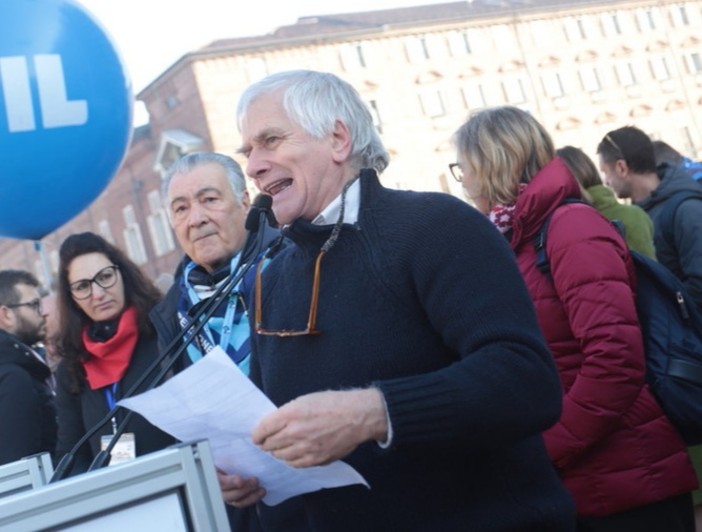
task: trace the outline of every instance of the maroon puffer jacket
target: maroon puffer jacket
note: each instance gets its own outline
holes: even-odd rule
[[[693,490],[698,485],[683,441],[666,417],[645,383],[643,345],[634,302],[635,275],[626,244],[610,223],[593,208],[580,203],[560,206],[550,221],[546,249],[553,274],[549,277],[537,269],[533,240],[547,216],[568,197],[580,197],[579,188],[561,160],[555,159],[536,175],[517,201],[511,242],[520,268],[535,304],[539,321],[559,369],[564,392],[562,417],[557,424],[543,434],[547,448],[566,486],[574,497],[579,515],[603,516],[633,508]]]

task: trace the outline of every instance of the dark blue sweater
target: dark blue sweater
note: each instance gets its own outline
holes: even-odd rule
[[[506,242],[485,217],[461,201],[447,195],[382,189],[373,172],[361,173],[361,205],[358,224],[344,226],[336,244],[322,261],[318,319],[321,335],[286,338],[255,336],[251,377],[278,406],[301,395],[322,390],[377,385],[385,395],[394,435],[392,448],[384,452],[374,443],[365,443],[344,459],[368,480],[372,489],[356,486],[325,490],[303,496],[309,519],[314,530],[334,531],[381,530],[425,531],[572,530],[574,508],[548,460],[540,433],[558,419],[561,405],[561,389],[553,362],[537,325],[532,303]],[[284,247],[265,270],[263,281],[263,325],[270,329],[303,329],[307,320],[315,259],[332,226],[314,226],[298,219],[287,232],[294,244]],[[276,509],[262,506],[263,514]]]

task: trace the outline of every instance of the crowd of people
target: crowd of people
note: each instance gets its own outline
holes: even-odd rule
[[[272,74],[244,90],[236,110],[244,169],[229,155],[207,152],[188,154],[172,165],[164,179],[162,194],[173,230],[184,255],[164,295],[121,250],[94,233],[73,234],[60,245],[54,332],[49,336],[39,283],[28,271],[0,270],[0,465],[43,451],[56,459],[75,451],[74,476],[94,468],[116,432],[123,431],[112,450],[112,463],[128,460],[175,444],[175,439],[140,416],[119,411],[82,446],[76,444],[108,415],[118,400],[155,384],[151,376],[165,353],[178,354],[166,376],[184,371],[218,346],[278,406],[252,430],[253,444],[295,468],[309,468],[342,459],[364,476],[370,487],[355,485],[307,493],[271,507],[261,502],[268,488],[260,479],[216,471],[232,531],[473,530],[477,531],[692,532],[702,529],[702,498],[697,490],[701,450],[688,448],[647,385],[643,339],[635,302],[636,279],[630,249],[656,259],[677,276],[702,311],[702,185],[696,181],[693,161],[630,125],[605,133],[597,146],[599,169],[580,147],[556,147],[546,129],[529,113],[508,105],[473,112],[453,135],[457,161],[448,166],[472,204],[447,194],[393,190],[380,183],[390,158],[362,99],[353,87],[333,74],[301,70]],[[271,197],[276,224],[246,228],[251,205],[245,173],[261,193]],[[546,270],[534,240],[545,233]],[[60,361],[53,372],[49,353]]]

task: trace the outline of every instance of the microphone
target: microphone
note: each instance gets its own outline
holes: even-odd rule
[[[160,383],[222,302],[240,282],[253,265],[254,260],[263,250],[263,239],[266,225],[272,220],[276,227],[278,225],[271,210],[272,200],[270,196],[260,194],[256,198],[246,220],[245,227],[249,233],[236,267],[207,301],[196,312],[164,350],[145,370],[123,397],[129,397],[137,393],[150,375],[161,365],[161,369],[142,391],[148,391]],[[63,479],[71,472],[75,462],[75,456],[79,449],[107,423],[113,418],[121,406],[116,404],[100,421],[84,434],[82,438],[60,460],[49,482],[50,483]],[[133,415],[133,411],[129,411],[117,428],[106,448],[98,453],[87,471],[90,471],[109,464],[110,452],[123,432]],[[182,341],[188,336],[187,342]]]
[[[263,220],[261,215],[265,213],[265,218],[270,227],[277,227],[277,222],[271,208],[272,206],[272,197],[264,194],[258,194],[255,198],[246,219],[245,228],[249,231],[254,232],[258,230]]]
[[[256,199],[260,197],[260,201],[259,208],[265,210],[266,214],[266,220],[270,228],[278,228],[279,226],[278,222],[272,209],[272,205],[273,201],[272,197],[268,195],[264,195],[260,194]]]
[[[263,240],[265,236],[265,226],[278,227],[277,221],[272,210],[272,197],[264,194],[259,194],[255,197],[245,222],[245,227],[249,233],[244,249],[252,249],[251,255],[242,254],[238,263],[235,271],[239,269],[241,265],[250,262],[260,254],[263,248]]]

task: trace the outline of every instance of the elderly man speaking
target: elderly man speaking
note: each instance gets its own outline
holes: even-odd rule
[[[251,377],[280,408],[262,420],[251,436],[260,447],[295,467],[310,467],[343,458],[369,481],[370,487],[352,486],[318,491],[302,496],[311,529],[328,531],[386,530],[419,531],[573,530],[574,508],[550,463],[540,433],[559,419],[562,391],[550,353],[539,330],[532,303],[506,242],[485,217],[462,201],[445,194],[388,190],[378,180],[389,159],[364,103],[352,86],[331,74],[309,71],[292,71],[272,75],[250,86],[242,95],[237,109],[247,173],[259,190],[272,196],[274,212],[291,244],[278,251],[256,279]],[[264,495],[266,486],[240,487],[232,484],[224,498],[243,507]],[[260,515],[277,512],[276,507],[259,506]]]

